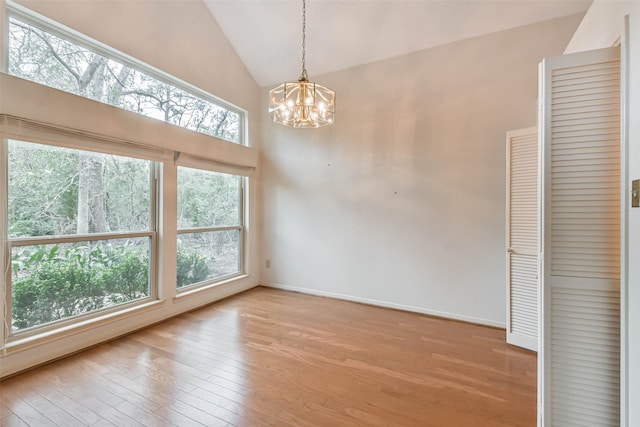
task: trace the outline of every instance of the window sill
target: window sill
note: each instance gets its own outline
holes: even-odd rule
[[[105,324],[120,320],[136,315],[153,310],[163,305],[167,300],[155,300],[124,309],[108,313],[68,325],[27,336],[14,338],[7,342],[3,352],[7,353],[23,350],[62,338],[83,332]]]
[[[248,279],[252,276],[245,274],[239,274],[222,281],[209,284],[182,291],[175,296],[173,300],[175,302],[179,302],[183,300],[188,299],[192,297],[201,295],[201,294],[210,290],[239,282],[239,281]]]

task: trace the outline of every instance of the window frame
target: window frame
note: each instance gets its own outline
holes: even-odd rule
[[[8,214],[2,219],[5,225],[5,260],[4,313],[5,325],[3,329],[5,343],[60,329],[85,320],[94,319],[109,314],[119,312],[131,307],[141,306],[159,299],[159,215],[161,210],[160,201],[160,185],[159,178],[162,174],[160,162],[136,155],[128,155],[119,153],[117,149],[109,150],[109,143],[105,141],[105,149],[100,151],[84,148],[78,148],[74,143],[66,144],[57,142],[51,142],[22,136],[18,138],[2,138],[2,156],[0,156],[5,173],[0,177],[2,189],[7,196],[2,201],[8,208],[9,163],[9,140],[15,140],[21,142],[65,148],[81,151],[110,155],[113,150],[113,155],[141,159],[150,162],[149,181],[149,229],[144,231],[77,234],[10,238],[8,234]],[[12,249],[18,247],[62,243],[69,243],[136,238],[149,237],[149,295],[135,300],[125,302],[102,308],[14,331],[12,327],[13,311],[12,302],[13,298],[12,269]]]
[[[4,73],[8,63],[8,36],[9,10],[24,9],[27,15],[41,18],[55,29],[69,29],[54,19],[46,18],[11,0],[0,0],[0,85],[4,90],[0,94],[0,165],[6,164],[5,141],[11,139],[150,160],[158,165],[157,257],[156,278],[157,299],[145,303],[134,301],[132,306],[122,304],[106,308],[99,312],[83,314],[82,318],[67,318],[57,322],[55,327],[40,328],[31,333],[9,338],[5,313],[5,283],[0,284],[0,318],[3,324],[0,328],[0,377],[4,377],[148,326],[259,285],[257,255],[256,212],[257,194],[256,179],[259,162],[258,150],[249,143],[249,117],[246,110],[235,107],[243,116],[244,126],[238,127],[244,137],[241,144],[147,118],[136,113]],[[177,294],[176,286],[176,171],[179,164],[192,167],[239,175],[244,186],[243,203],[243,224],[241,244],[242,272],[212,285],[189,288]],[[5,168],[0,166],[0,271],[0,282],[4,281],[6,268],[11,258],[8,248],[7,209],[8,203],[3,183],[8,182]],[[193,85],[185,84],[183,88],[198,96],[199,90],[189,90]],[[157,70],[144,64],[146,68],[135,68],[151,75],[150,69]],[[80,40],[92,40],[79,32]],[[63,111],[55,106],[63,104],[67,107]],[[106,45],[108,59],[112,49]],[[95,46],[105,46],[99,42],[95,42]],[[207,97],[218,98],[206,92]],[[134,64],[141,63],[133,57]]]
[[[231,279],[246,275],[245,227],[246,216],[245,209],[245,189],[248,177],[236,173],[222,172],[214,167],[206,168],[196,166],[188,164],[178,163],[176,169],[176,207],[178,207],[177,196],[179,191],[178,184],[178,176],[180,168],[184,168],[221,174],[231,175],[237,177],[239,181],[238,196],[238,225],[212,226],[181,228],[176,225],[176,238],[182,234],[192,234],[223,231],[230,230],[238,230],[239,234],[238,249],[238,270],[233,273],[205,280],[180,287],[176,287],[176,292],[177,296],[188,293],[201,288],[218,285],[223,283]]]
[[[6,46],[4,50],[4,69],[0,71],[7,72],[9,65],[9,26],[10,18],[15,18],[37,28],[94,52],[108,59],[113,60],[156,79],[161,82],[189,93],[215,105],[238,115],[238,141],[233,141],[182,127],[171,123],[164,122],[178,127],[242,146],[248,146],[248,115],[247,111],[226,101],[187,82],[112,47],[31,10],[10,0],[6,0],[5,27],[7,31],[4,35]],[[142,117],[150,117],[139,113]]]

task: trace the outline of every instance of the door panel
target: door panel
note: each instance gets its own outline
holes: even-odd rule
[[[538,217],[539,213],[538,174],[538,146],[537,127],[507,132],[507,296],[507,343],[537,351],[538,321],[538,250],[539,232]]]
[[[620,237],[621,233],[620,190],[620,48],[611,48],[545,59],[541,65],[541,91],[542,207],[541,299],[543,340],[541,344],[539,376],[542,426],[566,426],[581,425],[618,426],[620,421]]]

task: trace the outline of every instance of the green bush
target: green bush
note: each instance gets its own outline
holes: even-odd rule
[[[92,248],[86,246],[69,248],[62,252],[59,246],[55,245],[48,250],[46,246],[36,246],[13,256],[12,318],[14,328],[21,329],[46,323],[132,300],[148,295],[148,257],[145,252],[130,245],[116,247],[98,244]]]
[[[148,256],[143,251],[120,247],[118,248],[109,248],[105,253],[108,260],[118,259],[117,263],[110,263],[108,268],[104,270],[102,280],[104,284],[111,303],[115,304],[133,300],[149,295],[149,275]]]
[[[205,280],[210,275],[210,269],[207,263],[207,257],[194,250],[187,250],[179,248],[177,252],[177,286],[178,288]]]
[[[75,246],[63,250],[59,245],[49,246],[44,245],[31,247],[12,256],[12,308],[13,328],[22,329],[89,312],[121,303],[138,299],[149,295],[149,265],[147,251],[129,244],[116,246],[99,242],[92,247],[86,246]],[[205,280],[211,272],[207,264],[207,257],[192,250],[179,249],[177,256],[177,286],[181,287]]]

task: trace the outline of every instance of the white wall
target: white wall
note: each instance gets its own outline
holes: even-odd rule
[[[623,321],[624,336],[626,356],[626,376],[623,380],[627,387],[627,397],[623,404],[627,411],[628,426],[640,427],[640,362],[640,297],[640,208],[630,208],[629,193],[631,180],[640,178],[640,102],[640,43],[640,1],[617,1],[595,0],[568,46],[565,53],[608,47],[624,34],[624,16],[628,15],[630,24],[628,37],[626,41],[629,53],[628,64],[628,148],[627,156],[628,162],[623,180],[625,184],[624,192],[627,196],[624,209],[627,220],[625,232],[627,243],[625,258],[626,275],[621,282],[627,317]]]
[[[537,65],[543,57],[560,54],[579,23],[579,17],[573,16],[476,38],[314,78],[337,92],[337,124],[317,130],[293,130],[269,122],[269,116],[263,117],[262,186],[264,233],[262,248],[264,258],[272,261],[269,269],[263,267],[262,283],[387,305],[504,327],[505,315],[505,131],[536,125]]]

